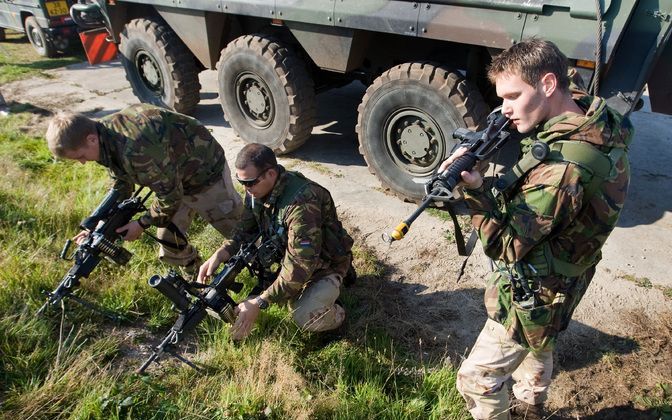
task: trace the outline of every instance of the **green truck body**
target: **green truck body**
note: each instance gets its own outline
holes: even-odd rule
[[[492,57],[522,39],[535,36],[554,41],[575,66],[589,88],[608,99],[611,106],[626,114],[636,108],[647,83],[653,111],[672,113],[672,86],[666,81],[672,66],[672,52],[669,44],[672,0],[488,0],[448,0],[428,2],[367,0],[117,0],[106,5],[103,0],[94,0],[79,21],[97,21],[108,29],[112,41],[118,43],[122,62],[137,98],[188,113],[193,111],[199,100],[198,72],[209,68],[218,70],[219,95],[225,118],[244,141],[265,143],[280,153],[294,151],[309,138],[315,121],[315,94],[360,79],[368,88],[358,109],[357,132],[361,151],[370,169],[388,189],[402,197],[417,201],[423,194],[422,184],[456,145],[451,135],[456,127],[478,128],[498,100],[484,74]]]

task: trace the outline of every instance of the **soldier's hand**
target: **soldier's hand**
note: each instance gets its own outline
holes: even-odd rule
[[[139,238],[145,229],[136,221],[132,221],[127,224],[116,229],[116,232],[122,234],[125,241],[133,241]]]
[[[89,231],[87,230],[82,230],[75,236],[71,239],[78,245],[81,245],[86,239],[89,235]]]
[[[206,283],[206,280],[213,275],[221,263],[228,261],[230,255],[225,248],[219,248],[212,256],[201,265],[197,278],[198,283]]]
[[[237,317],[230,330],[231,336],[234,340],[241,340],[245,338],[249,335],[254,324],[260,312],[260,308],[251,298],[242,302],[234,309],[234,313]]]
[[[469,171],[462,171],[460,175],[461,175],[462,181],[457,185],[462,185],[469,189],[477,189],[481,187],[483,183],[483,179],[481,174],[478,169],[478,165]],[[447,159],[440,165],[439,169],[439,173],[440,173],[446,170],[450,164],[454,162],[457,158],[465,154],[469,150],[465,147],[462,147],[457,150]]]

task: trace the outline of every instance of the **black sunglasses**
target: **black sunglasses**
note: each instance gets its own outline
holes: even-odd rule
[[[260,179],[261,176],[269,170],[273,168],[272,167],[268,167],[260,172],[255,178],[247,179],[239,179],[236,174],[236,179],[242,186],[247,187],[252,187],[259,183]]]

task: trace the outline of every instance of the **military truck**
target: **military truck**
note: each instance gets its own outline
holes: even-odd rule
[[[669,113],[672,108],[670,83],[664,83],[672,64],[669,42],[672,0],[439,0],[428,2],[391,0],[110,0],[96,0],[92,3],[73,6],[72,13],[81,25],[105,24],[111,41],[119,44],[120,58],[134,92],[139,99],[189,114],[199,102],[199,72],[208,69],[218,70],[219,97],[225,118],[244,141],[264,143],[280,153],[292,152],[309,139],[315,120],[315,94],[359,80],[368,87],[358,108],[357,132],[361,151],[369,167],[385,187],[405,199],[416,200],[423,195],[423,184],[456,144],[451,135],[457,127],[477,128],[498,100],[485,76],[487,65],[496,54],[524,38],[538,36],[557,43],[592,91],[607,98],[612,106],[626,114],[636,107],[647,82],[653,110]]]
[[[28,40],[39,55],[46,57],[54,57],[58,51],[66,51],[76,33],[76,27],[69,14],[69,9],[72,4],[72,0],[0,0],[0,42],[5,40],[5,29],[10,29],[26,33]]]

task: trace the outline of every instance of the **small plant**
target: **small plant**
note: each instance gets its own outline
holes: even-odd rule
[[[625,274],[620,277],[631,282],[640,287],[647,288],[651,288],[654,286],[653,285],[650,279],[646,277],[637,277],[633,275],[629,274]]]
[[[672,383],[669,382],[665,383],[660,383],[651,391],[636,397],[635,401],[643,406],[647,409],[650,410],[654,417],[663,420],[672,420]]]

